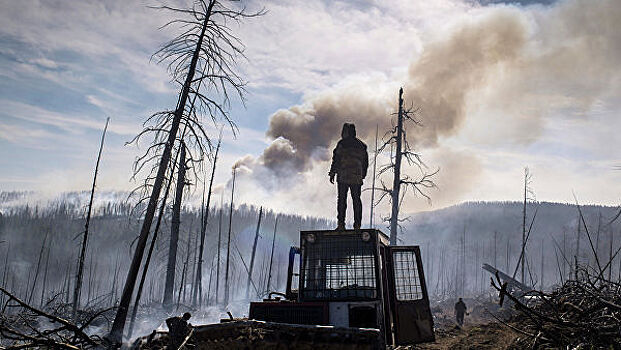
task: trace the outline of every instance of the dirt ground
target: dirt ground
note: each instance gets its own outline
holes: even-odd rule
[[[432,309],[436,331],[436,342],[418,345],[412,349],[515,349],[514,341],[521,335],[494,319],[491,313],[502,319],[513,311],[506,309],[500,309],[492,298],[464,299],[468,309],[468,314],[465,318],[464,326],[460,328],[457,324],[453,312],[454,300],[439,301],[432,304]]]
[[[495,321],[490,323],[474,325],[466,325],[462,328],[455,326],[450,329],[440,329],[436,331],[436,342],[417,346],[413,349],[515,349],[511,344],[520,335]]]

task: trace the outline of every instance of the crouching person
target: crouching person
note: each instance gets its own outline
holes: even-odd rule
[[[168,349],[177,349],[181,346],[183,342],[190,332],[192,326],[187,322],[191,317],[191,313],[185,312],[182,317],[172,317],[165,320],[169,330],[169,344]]]

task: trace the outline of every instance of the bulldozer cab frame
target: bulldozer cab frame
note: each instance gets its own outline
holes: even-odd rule
[[[324,324],[349,327],[370,328],[378,328],[383,335],[385,343],[389,345],[407,345],[434,341],[433,324],[419,246],[389,246],[388,237],[378,230],[366,229],[358,231],[301,231],[300,248],[292,247],[290,253],[286,294],[287,299],[309,310],[315,305],[320,305],[327,314],[318,315],[316,320],[323,319]],[[295,274],[296,256],[299,256],[299,274]],[[292,288],[297,276],[298,290]]]
[[[270,299],[250,303],[249,320],[228,320],[222,323],[194,327],[191,342],[196,349],[212,349],[215,343],[220,344],[220,348],[235,349],[267,348],[308,349],[350,349],[373,350],[385,349],[389,345],[410,345],[434,340],[433,323],[429,305],[420,250],[418,246],[389,246],[387,237],[378,230],[365,229],[361,231],[301,231],[300,248],[293,247],[290,251],[286,296],[285,300],[270,297],[276,292],[269,293]],[[155,331],[151,335],[137,339],[131,348],[138,349],[151,349],[160,348],[168,342],[167,333],[157,335]],[[298,282],[297,291],[293,282]]]
[[[385,265],[384,273],[387,277],[388,296],[386,299],[389,303],[394,340],[394,344],[403,345],[434,341],[433,323],[425,280],[420,250],[418,246],[396,246],[394,247],[383,247],[381,255]]]

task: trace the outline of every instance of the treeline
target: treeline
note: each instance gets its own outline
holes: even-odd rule
[[[53,202],[49,205],[21,205],[4,208],[0,218],[0,283],[20,297],[39,305],[54,297],[70,303],[74,286],[81,234],[84,229],[84,207],[79,200]],[[85,307],[115,305],[121,291],[141,222],[139,215],[141,209],[124,202],[100,202],[90,223],[90,232],[80,304]],[[254,299],[261,298],[269,291],[284,291],[289,247],[298,244],[300,229],[324,229],[334,226],[332,222],[319,218],[279,214],[266,209],[261,220],[250,297]],[[234,208],[231,229],[230,265],[230,300],[235,301],[245,297],[247,272],[259,214],[259,207],[242,204]],[[223,302],[225,261],[229,226],[229,203],[210,207],[203,264],[203,305],[215,305],[218,249],[218,237],[220,233],[220,278],[217,302]],[[199,208],[184,207],[181,213],[179,249],[177,257],[174,301],[183,304],[191,303],[197,265],[201,216]],[[169,244],[171,212],[166,210],[143,293],[142,304],[162,303],[166,270],[167,250]],[[270,287],[267,286],[274,229],[276,234]]]
[[[470,202],[438,210],[413,214],[404,225],[403,244],[417,244],[421,246],[429,293],[439,297],[454,297],[458,295],[473,295],[489,291],[490,274],[481,268],[483,263],[490,264],[513,276],[521,254],[522,232],[522,202]],[[613,255],[621,245],[621,220],[611,221],[620,212],[618,207],[590,205],[581,206],[584,224],[580,219],[576,204],[568,204],[532,201],[527,203],[526,232],[533,224],[526,246],[525,268],[526,272],[525,283],[540,288],[547,289],[568,279],[574,274],[576,263],[596,269],[595,250],[602,265],[614,256],[611,266],[604,273],[616,281],[621,277],[621,257]],[[519,270],[515,278],[520,279]],[[593,245],[589,241],[589,235]]]
[[[449,297],[478,294],[489,290],[489,274],[480,267],[486,262],[513,276],[521,251],[522,229],[522,202],[471,202],[438,210],[414,214],[404,224],[401,244],[416,244],[421,246],[429,292],[434,297]],[[84,228],[83,206],[80,193],[66,195],[48,205],[15,205],[24,198],[0,194],[3,199],[10,197],[14,205],[7,206],[5,201],[0,218],[0,276],[2,284],[23,298],[41,303],[57,294],[69,301],[75,275],[81,234]],[[528,202],[527,207],[527,229],[532,226],[526,249],[527,284],[546,289],[571,277],[575,270],[575,263],[596,268],[594,250],[601,261],[607,262],[621,246],[619,221],[611,222],[619,208],[589,205],[582,208],[587,230],[580,221],[576,205],[544,202]],[[98,201],[91,225],[92,235],[88,245],[82,300],[82,305],[98,302],[113,306],[119,296],[141,223],[137,209],[123,201]],[[327,219],[278,214],[266,209],[263,213],[250,293],[250,298],[258,298],[269,290],[284,290],[289,246],[298,244],[300,230],[334,228],[334,223]],[[242,204],[234,209],[231,229],[230,266],[230,301],[242,300],[246,293],[246,278],[260,208]],[[223,203],[210,208],[203,265],[203,305],[214,305],[216,294],[218,239],[220,233],[220,272],[218,302],[223,302],[225,261],[229,218],[229,203]],[[199,208],[187,206],[182,210],[179,249],[176,266],[175,301],[189,304],[193,292],[198,253],[201,214]],[[142,304],[162,303],[170,229],[170,210],[167,210],[154,252],[153,265],[148,272]],[[271,281],[271,287],[267,287],[269,263],[276,216],[278,216]],[[616,256],[606,274],[617,280],[621,274],[621,257]],[[107,198],[121,198],[119,194]]]

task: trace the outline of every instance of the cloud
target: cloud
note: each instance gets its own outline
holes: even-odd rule
[[[477,181],[467,181],[483,173],[479,159],[451,149],[455,140],[519,147],[537,142],[546,132],[546,124],[567,118],[587,118],[592,108],[601,109],[601,105],[620,98],[617,87],[621,79],[621,31],[621,7],[615,0],[592,2],[573,0],[560,3],[550,7],[521,7],[500,5],[476,9],[470,16],[451,23],[443,37],[424,43],[422,52],[410,62],[406,79],[400,80],[381,74],[347,79],[322,91],[306,95],[303,103],[280,110],[271,115],[267,136],[274,140],[252,164],[272,171],[271,176],[288,178],[298,176],[301,182],[318,168],[326,168],[330,150],[339,136],[340,125],[344,122],[355,122],[361,139],[372,140],[376,124],[383,130],[388,130],[390,113],[396,109],[396,92],[399,85],[404,85],[406,103],[421,107],[421,126],[408,131],[408,138],[417,148],[429,154],[444,154],[433,163],[454,173],[443,175],[437,179],[451,187],[438,197],[443,204],[462,198]],[[467,135],[474,127],[481,130]],[[262,169],[257,176],[270,173]],[[462,176],[466,181],[451,181]]]
[[[500,4],[517,4],[525,6],[536,5],[549,5],[554,3],[558,1],[556,0],[479,0],[477,1],[483,5]]]
[[[171,32],[154,30],[167,22],[169,14],[149,9],[142,5],[120,1],[108,1],[104,3],[96,1],[87,1],[67,3],[56,3],[31,0],[19,2],[5,2],[0,5],[3,15],[3,25],[1,31],[5,39],[20,42],[21,48],[17,53],[19,59],[42,69],[41,74],[48,78],[61,74],[68,75],[68,70],[55,70],[60,67],[71,68],[72,73],[81,72],[83,80],[85,75],[106,74],[110,62],[119,61],[116,70],[123,69],[145,89],[156,93],[171,92],[171,87],[166,83],[169,79],[164,67],[160,67],[150,63],[148,58],[155,48],[167,39]],[[28,55],[42,56],[34,59],[26,58],[26,49],[30,51]],[[74,82],[81,81],[78,76]]]
[[[36,124],[52,126],[63,130],[67,132],[74,133],[78,132],[82,129],[102,130],[104,123],[102,120],[95,120],[83,115],[68,115],[61,113],[48,110],[44,108],[23,103],[0,99],[0,103],[4,108],[4,114],[12,118]],[[138,128],[138,124],[116,122],[110,124],[108,131],[121,135],[131,136],[135,135]]]
[[[45,68],[51,69],[55,69],[59,67],[59,65],[54,61],[43,57],[39,58],[30,60],[30,63],[32,63]]]
[[[48,147],[40,143],[42,139],[52,139],[55,135],[49,131],[39,128],[27,128],[20,125],[13,124],[0,121],[0,139],[4,139],[13,143],[19,143],[23,145],[27,145],[30,147],[45,149]]]
[[[349,75],[379,73],[391,75],[402,69],[407,61],[414,55],[422,45],[421,30],[427,27],[435,27],[447,18],[459,16],[472,6],[459,0],[439,0],[416,2],[406,0],[384,1],[304,1],[286,0],[261,2],[269,11],[264,17],[245,23],[240,29],[240,37],[247,46],[246,53],[250,59],[249,63],[243,65],[252,88],[278,87],[301,93],[315,92],[331,87]]]
[[[102,108],[106,108],[106,104],[97,97],[93,95],[87,95],[86,97],[88,102],[93,105]]]

